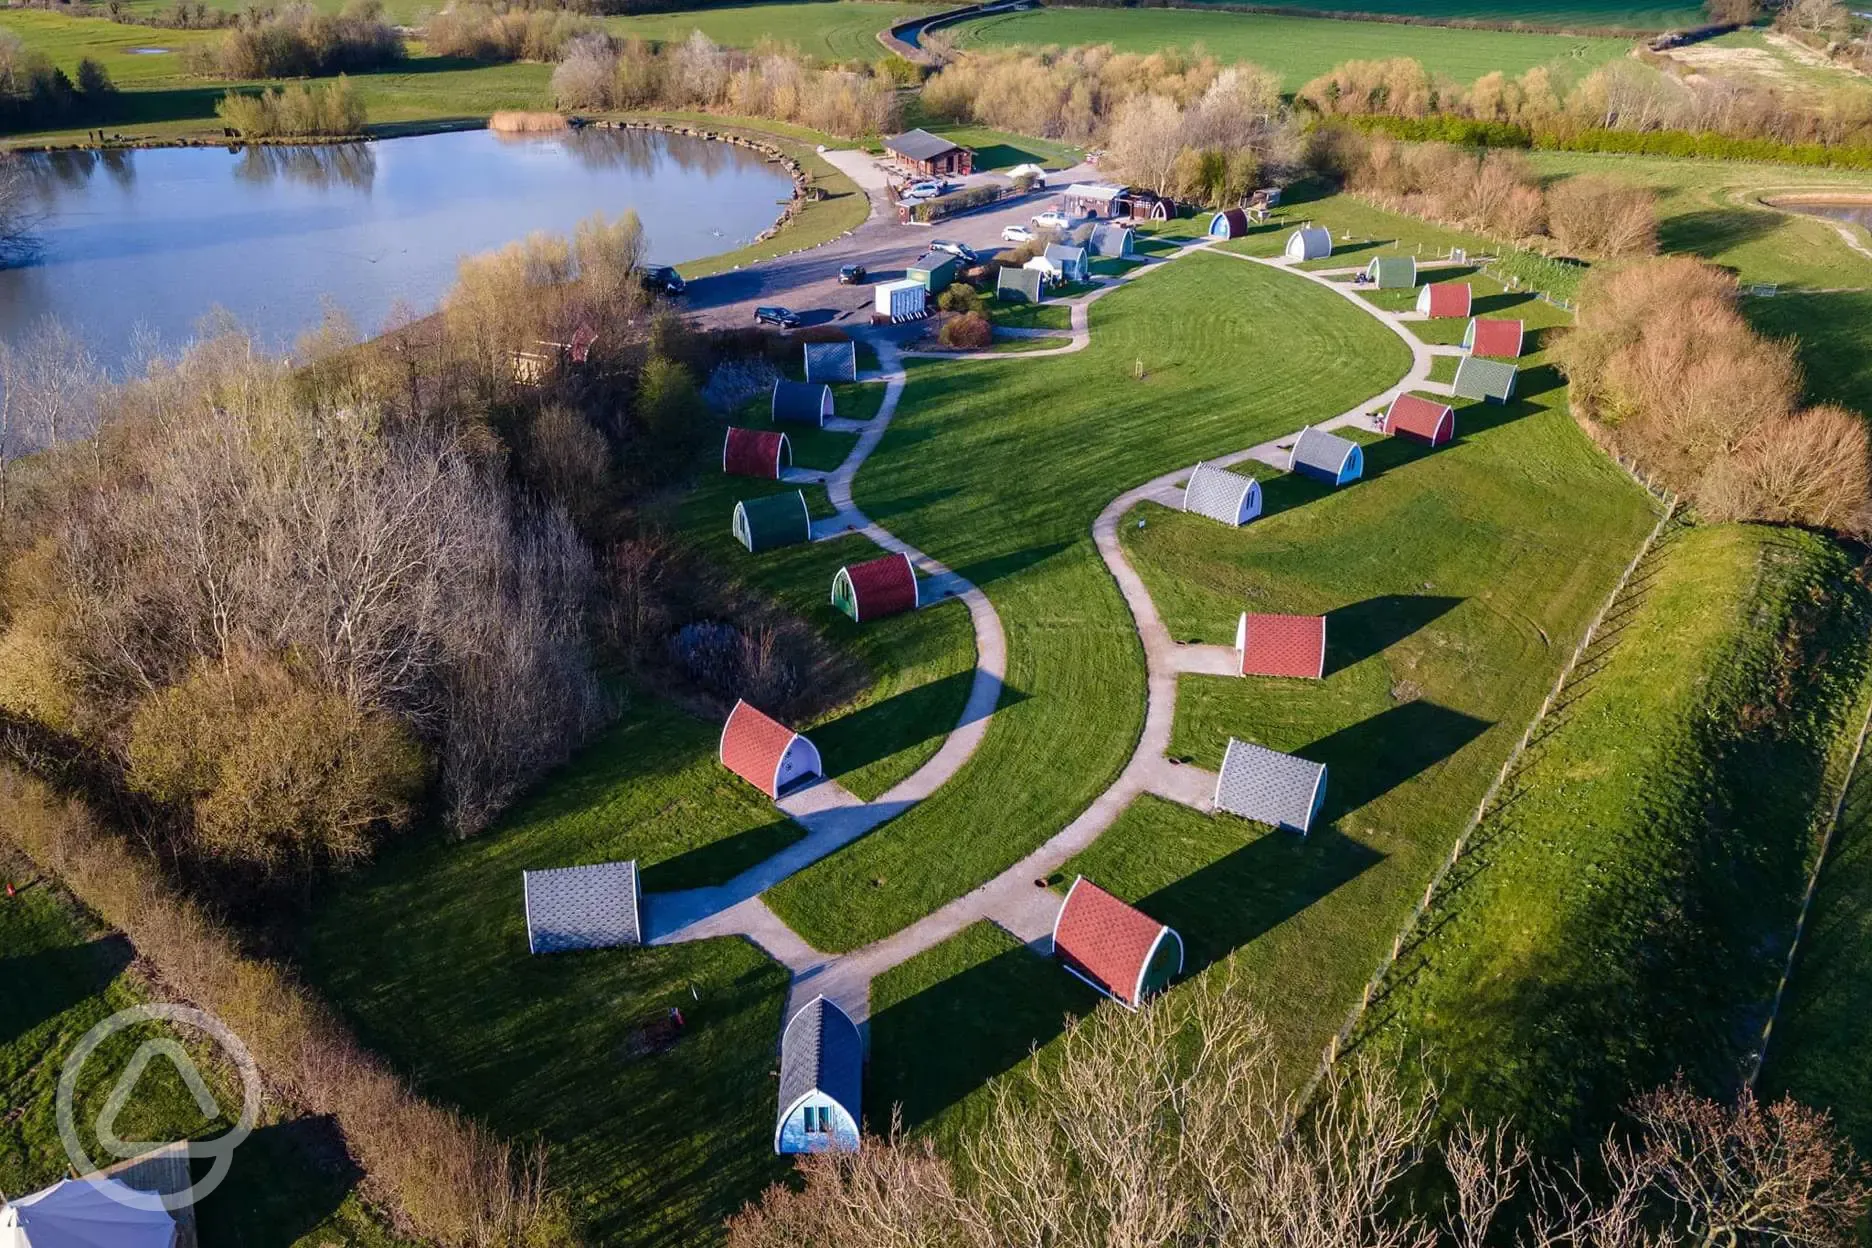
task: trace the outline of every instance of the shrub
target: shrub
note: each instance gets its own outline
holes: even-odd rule
[[[952,284],[938,296],[938,306],[942,311],[960,313],[982,312],[985,308],[985,299],[973,286],[959,282]]]
[[[216,45],[202,45],[190,53],[196,72],[232,79],[307,77],[370,70],[402,61],[407,53],[398,30],[383,19],[380,0],[351,0],[339,14],[322,13],[304,3],[291,4],[276,13],[269,10],[243,20]]]
[[[341,76],[331,82],[309,86],[299,82],[253,94],[230,90],[216,104],[216,114],[243,138],[294,137],[338,137],[362,134],[367,120],[363,102],[347,77]]]
[[[497,9],[483,3],[454,4],[430,18],[423,31],[429,54],[492,62],[546,62],[558,59],[576,39],[602,34],[602,29],[594,19],[558,8],[531,8]]]
[[[1589,257],[1617,259],[1654,254],[1657,249],[1655,195],[1647,189],[1597,175],[1577,175],[1559,182],[1547,195],[1548,226],[1555,240],[1571,254]]]
[[[981,350],[988,347],[992,338],[992,325],[986,316],[978,311],[970,311],[946,321],[939,332],[939,341],[945,346],[961,350]]]

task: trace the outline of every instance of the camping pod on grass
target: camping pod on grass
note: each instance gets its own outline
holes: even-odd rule
[[[1235,641],[1240,673],[1245,675],[1315,679],[1323,678],[1326,653],[1326,620],[1324,616],[1297,615],[1247,612],[1240,616]]]
[[[1456,396],[1505,404],[1513,397],[1517,375],[1516,366],[1505,361],[1470,355],[1461,358],[1452,388]]]
[[[1468,317],[1471,311],[1472,293],[1471,286],[1465,282],[1445,282],[1426,285],[1421,289],[1416,306],[1418,312],[1432,318]]]
[[[1332,253],[1332,244],[1330,232],[1327,228],[1319,226],[1298,228],[1288,236],[1284,250],[1285,259],[1297,262],[1328,258]]]
[[[810,514],[802,491],[736,502],[731,527],[733,535],[751,554],[809,541],[811,536]]]
[[[773,799],[805,780],[824,774],[819,752],[806,737],[786,727],[743,700],[738,700],[725,724],[719,746],[721,764]]]
[[[1238,207],[1216,212],[1212,217],[1206,231],[1209,238],[1230,239],[1246,236],[1249,229],[1249,219],[1247,213]]]
[[[642,940],[640,877],[635,860],[580,866],[523,871],[523,892],[529,951],[534,954],[640,945]]]
[[[1409,394],[1396,396],[1385,412],[1382,431],[1388,435],[1405,437],[1435,447],[1445,446],[1454,436],[1454,411],[1450,406]]]
[[[1307,833],[1323,805],[1326,782],[1326,766],[1230,737],[1217,781],[1213,802],[1213,808],[1274,827]]]
[[[1240,527],[1260,515],[1262,508],[1262,496],[1259,481],[1210,464],[1198,462],[1185,487],[1182,510],[1202,515],[1232,527]]]
[[[1184,950],[1179,934],[1078,875],[1061,904],[1052,931],[1053,952],[1069,972],[1127,1008],[1135,1010],[1147,996],[1163,990],[1183,968]]]
[[[857,1151],[860,1145],[863,1050],[857,1026],[841,1008],[821,994],[799,1009],[788,1022],[781,1039],[779,1099],[774,1141],[775,1152],[782,1155],[827,1151]]]
[[[914,610],[920,605],[918,583],[912,564],[906,554],[896,553],[842,567],[834,577],[831,594],[831,603],[859,623]]]
[[[855,382],[857,378],[855,343],[849,340],[826,342],[810,342],[802,344],[804,373],[807,383]]]
[[[1519,319],[1473,318],[1467,327],[1462,346],[1471,355],[1504,359],[1516,359],[1522,354],[1524,343],[1524,324]]]
[[[722,467],[725,474],[763,479],[778,480],[785,469],[792,464],[791,444],[785,434],[775,431],[729,427],[726,431],[723,450]]]
[[[772,393],[770,415],[774,423],[805,424],[821,428],[834,414],[834,401],[830,387],[820,383],[790,381],[782,379],[776,380]]]
[[[1357,443],[1308,425],[1297,437],[1290,455],[1289,470],[1336,487],[1358,480],[1362,476],[1363,460],[1362,449]]]
[[[1367,267],[1365,273],[1367,280],[1378,289],[1405,289],[1417,285],[1415,257],[1409,256],[1383,256],[1372,258]]]

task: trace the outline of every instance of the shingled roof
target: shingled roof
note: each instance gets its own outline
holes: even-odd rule
[[[1473,354],[1461,358],[1452,387],[1455,394],[1461,397],[1506,403],[1513,396],[1517,374],[1516,366],[1503,360],[1484,358]]]
[[[1313,426],[1304,427],[1297,437],[1290,453],[1290,470],[1338,483],[1357,478],[1362,472],[1362,453],[1357,443]]]
[[[1508,359],[1518,358],[1522,353],[1524,342],[1524,323],[1517,319],[1473,318],[1466,330],[1463,345],[1472,355]]]
[[[1454,411],[1450,406],[1414,395],[1403,394],[1396,397],[1386,410],[1382,431],[1389,435],[1405,437],[1439,447],[1452,439],[1454,430]]]
[[[809,342],[803,344],[803,365],[807,382],[855,382],[857,378],[855,343],[849,340],[828,342]]]
[[[886,139],[883,144],[886,150],[916,161],[930,161],[950,151],[960,149],[960,145],[922,129],[917,128]]]
[[[776,1149],[783,1125],[800,1103],[816,1093],[827,1096],[845,1110],[855,1124],[860,1122],[863,1050],[858,1028],[840,1007],[822,995],[802,1006],[787,1023],[781,1043]]]
[[[1468,317],[1471,309],[1471,286],[1465,282],[1445,282],[1426,285],[1420,293],[1417,306],[1418,311],[1432,318]]]
[[[1274,826],[1306,833],[1323,797],[1326,778],[1326,766],[1233,738],[1229,739],[1213,800],[1215,809]]]
[[[582,866],[523,871],[523,894],[530,952],[535,954],[641,944],[639,876],[635,860]]]
[[[1324,616],[1259,613],[1247,612],[1240,616],[1236,638],[1241,674],[1251,675],[1318,679],[1324,676],[1326,641],[1326,620]]]
[[[1077,877],[1061,904],[1053,929],[1053,948],[1067,968],[1113,999],[1135,1009],[1146,990],[1145,975],[1161,945],[1172,940],[1176,946],[1178,970],[1182,963],[1182,943],[1179,934],[1082,877]]]
[[[869,560],[846,565],[835,575],[831,598],[833,604],[846,611],[857,623],[917,609],[919,602],[919,589],[913,566],[905,553],[893,553]]]
[[[724,726],[719,747],[719,757],[723,765],[771,797],[778,797],[781,790],[794,780],[810,775],[822,775],[822,765],[817,750],[807,738],[773,719],[744,700],[738,700]]]
[[[782,432],[730,427],[725,432],[722,466],[725,474],[778,480],[783,469],[791,464],[791,447],[787,436]]]
[[[1192,472],[1184,492],[1182,510],[1205,516],[1232,527],[1238,527],[1259,515],[1262,507],[1261,489],[1257,480],[1200,461]]]

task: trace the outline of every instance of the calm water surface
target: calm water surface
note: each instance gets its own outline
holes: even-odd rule
[[[16,342],[47,314],[71,326],[113,368],[125,358],[140,327],[170,347],[188,340],[204,316],[222,307],[276,348],[320,320],[327,301],[347,313],[362,331],[377,329],[399,301],[420,312],[431,310],[451,283],[459,257],[500,247],[535,230],[564,233],[593,213],[639,212],[656,262],[678,264],[739,247],[773,224],[792,188],[785,172],[748,148],[653,132],[605,130],[518,139],[471,131],[321,148],[175,149],[33,155],[44,248],[36,264],[0,272],[0,338]]]
[[[1836,202],[1780,202],[1778,206],[1790,211],[1856,224],[1867,229],[1872,229],[1872,202],[1858,202],[1840,201]]]

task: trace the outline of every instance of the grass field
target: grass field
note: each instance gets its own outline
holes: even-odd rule
[[[988,17],[953,29],[961,47],[1111,44],[1120,51],[1146,52],[1168,47],[1201,47],[1225,61],[1250,61],[1280,74],[1288,91],[1348,60],[1412,56],[1431,70],[1467,83],[1497,69],[1514,75],[1539,64],[1573,75],[1628,54],[1628,40],[1356,22],[1266,14],[1205,12],[1182,9],[1080,9],[1051,7]]]
[[[632,34],[656,41],[676,42],[698,29],[723,46],[749,47],[766,40],[793,46],[806,55],[826,60],[878,60],[888,55],[876,36],[890,25],[907,18],[940,11],[941,5],[898,3],[891,0],[799,0],[795,2],[736,5],[604,19],[608,29],[620,34]]]
[[[1634,7],[1615,5],[1603,0],[1464,0],[1402,0],[1299,0],[1282,6],[1311,9],[1326,13],[1368,13],[1401,16],[1422,20],[1469,20],[1491,22],[1514,22],[1553,27],[1615,28],[1642,31],[1690,28],[1708,21],[1701,6],[1685,4]]]
[[[1668,1081],[1679,1069],[1706,1091],[1728,1093],[1748,1067],[1779,971],[1812,850],[1823,777],[1833,765],[1864,671],[1867,606],[1863,591],[1846,589],[1853,561],[1840,547],[1810,534],[1742,525],[1676,531],[1647,559],[1526,759],[1372,1008],[1372,1034],[1417,1049],[1447,1080],[1450,1110],[1513,1118],[1537,1142],[1551,1146],[1598,1134],[1630,1093]]]
[[[1224,258],[1184,258],[1093,306],[1091,349],[1068,357],[1000,363],[916,363],[892,429],[856,481],[857,501],[873,518],[983,586],[997,605],[1010,645],[1007,692],[979,751],[941,793],[767,894],[770,904],[817,947],[841,950],[887,934],[996,873],[1059,829],[1109,783],[1132,748],[1141,719],[1144,667],[1132,624],[1090,541],[1090,522],[1113,495],[1157,473],[1337,413],[1396,379],[1408,364],[1403,347],[1387,330],[1316,287]],[[1232,359],[1254,360],[1253,367],[1216,367]]]
[[[64,1058],[88,1030],[115,1012],[149,1001],[145,982],[131,966],[133,951],[120,935],[97,928],[74,904],[5,845],[0,843],[0,877],[20,887],[16,897],[0,897],[0,984],[4,984],[6,1009],[0,1016],[0,1098],[8,1108],[0,1117],[0,1191],[17,1197],[68,1176],[70,1163],[59,1140],[54,1105]],[[198,1210],[203,1242],[218,1248],[350,1245],[354,1248],[388,1248],[397,1242],[378,1226],[354,1195],[354,1178],[329,1164],[332,1142],[316,1122],[264,1122],[235,1152],[228,1179]],[[198,1034],[145,1023],[109,1038],[87,1062],[78,1080],[74,1120],[96,1161],[115,1160],[97,1147],[94,1126],[135,1052],[148,1041],[179,1039],[193,1052],[221,1106],[238,1107],[240,1088],[196,1044]],[[205,1120],[172,1062],[154,1060],[135,1083],[113,1125],[126,1141],[218,1137],[232,1125],[228,1110]]]

